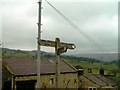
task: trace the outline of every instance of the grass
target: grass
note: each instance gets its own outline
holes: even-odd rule
[[[3,58],[8,58],[15,59],[19,59],[24,58],[24,59],[28,58],[32,58],[33,57],[29,54],[19,53],[12,53],[14,54],[10,53],[6,52],[8,53],[3,54]]]
[[[104,69],[104,73],[105,75],[112,75],[108,77],[117,82],[120,83],[120,70],[118,69],[118,66],[117,65],[111,65],[111,64],[103,64],[101,66]],[[69,63],[74,66],[80,65],[84,69],[84,74],[88,73],[88,68],[91,68],[92,69],[92,72],[93,74],[99,74],[99,69],[100,69],[100,63],[93,63],[93,64],[90,63],[85,61],[74,62],[69,60],[67,60],[69,64]],[[111,73],[111,71],[117,70],[116,76],[112,76],[115,74]],[[119,71],[118,70],[119,70]]]

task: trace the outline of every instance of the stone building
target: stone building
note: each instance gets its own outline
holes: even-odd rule
[[[59,84],[60,88],[65,89],[73,88],[73,90],[78,90],[76,89],[83,90],[117,90],[117,83],[114,82],[106,77],[105,78],[104,71],[105,70],[100,70],[100,74],[98,75],[92,73],[92,70],[88,69],[88,73],[86,74],[84,74],[84,69],[78,66],[76,67],[75,68],[68,63],[63,59],[61,59],[60,62],[60,79]],[[37,75],[36,70],[37,72],[36,60],[26,59],[18,59],[14,60],[6,59],[4,61],[3,59],[2,74],[3,78],[2,76],[3,81],[2,84],[3,90],[34,90],[36,89]],[[41,63],[40,71],[41,73],[41,77],[40,75],[41,81],[41,85],[40,83],[41,88],[51,88],[51,89],[55,88],[55,64],[54,60],[50,59],[42,58]]]
[[[118,90],[117,87],[117,83],[111,80],[106,77],[105,78],[104,71],[102,70],[100,70],[100,74],[93,74],[90,69],[88,69],[88,73],[86,74],[84,74],[84,70],[81,68],[77,68],[78,70],[78,79],[79,87],[77,88],[81,88],[83,90]]]
[[[23,59],[9,60],[11,59],[6,59],[4,60],[3,61],[2,76],[3,81],[2,86],[3,90],[31,90],[35,90],[36,86],[37,79],[37,75],[36,73],[37,69],[36,60]],[[60,88],[78,88],[78,77],[77,70],[72,66],[65,61],[66,60],[61,59],[60,62],[60,83],[59,81]],[[41,63],[40,71],[41,73],[41,77],[40,75],[41,81],[41,88],[55,88],[55,64],[54,60],[50,59],[48,59],[42,58]]]

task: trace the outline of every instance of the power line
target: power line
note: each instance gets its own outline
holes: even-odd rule
[[[98,49],[102,52],[105,52],[110,53],[108,51],[101,46],[94,40],[82,30],[69,19],[62,13],[49,2],[46,0],[45,0],[57,13],[61,16],[72,26],[81,34],[92,44]]]
[[[0,46],[3,46],[3,43],[0,43]]]

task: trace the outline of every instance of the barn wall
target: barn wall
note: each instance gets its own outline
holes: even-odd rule
[[[78,88],[78,78],[77,73],[72,73],[68,74],[63,74],[60,76],[61,82],[60,83],[61,87],[66,88]]]
[[[12,78],[12,74],[9,72],[8,71],[5,67],[6,66],[2,66],[2,79],[3,83],[5,81],[11,80]]]
[[[4,65],[2,65],[2,89],[7,90],[11,90],[12,86],[12,79],[13,81],[12,75],[9,71],[8,73],[7,67],[6,69]]]
[[[60,84],[60,88],[78,88],[78,78],[77,73],[67,73],[65,74],[60,74],[60,81],[59,86]],[[44,88],[55,88],[55,75],[41,75],[41,87]],[[15,80],[16,81],[20,81],[33,80],[37,80],[36,76],[24,76],[20,77],[16,77]]]

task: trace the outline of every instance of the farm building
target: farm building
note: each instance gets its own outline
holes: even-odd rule
[[[78,78],[79,88],[82,88],[84,90],[117,90],[117,83],[109,79],[103,75],[104,73],[104,71],[103,70],[99,72],[101,73],[99,74],[93,74],[90,69],[87,70],[89,70],[87,74],[84,74],[84,70],[82,69],[78,69]]]
[[[78,67],[75,68],[68,63],[63,59],[61,59],[60,62],[60,80],[59,85],[60,83],[60,88],[71,88],[83,90],[117,90],[117,83],[114,82],[104,76],[104,72],[103,71],[98,75],[94,74],[90,71],[86,74],[84,74],[84,70],[82,68]],[[2,78],[3,80],[2,84],[3,90],[12,90],[10,89],[17,90],[35,90],[36,88],[37,77],[36,70],[37,72],[36,60],[22,59],[12,59],[14,60],[9,59],[5,59],[4,61],[3,59],[3,64],[2,72],[3,76]],[[55,64],[54,60],[43,58],[42,57],[41,64],[41,84],[41,88],[55,88]]]
[[[37,71],[36,60],[20,59],[12,60],[6,59],[4,60],[3,61],[3,78],[2,76],[3,82],[3,90],[12,90],[10,89],[17,90],[35,90],[36,86],[37,78],[36,69]],[[60,81],[59,83],[61,88],[78,88],[78,77],[77,70],[65,61],[66,60],[61,59],[60,62]],[[41,63],[41,71],[40,69],[41,75],[41,88],[55,88],[55,64],[54,60],[42,58]]]

